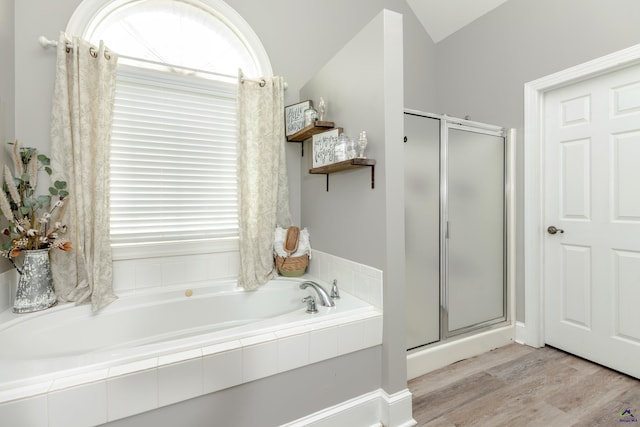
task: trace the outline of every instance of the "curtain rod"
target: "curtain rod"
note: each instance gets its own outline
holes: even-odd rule
[[[239,76],[235,75],[230,75],[211,71],[192,68],[180,65],[171,64],[162,62],[139,58],[118,54],[120,58],[163,66],[182,69],[195,72],[208,74],[220,77],[236,79],[239,77],[241,83],[248,81],[260,84],[261,87],[265,87],[266,82],[264,78],[259,80],[247,78],[242,74],[242,70],[239,70]],[[49,39],[44,36],[40,36],[38,39],[39,44],[44,48],[54,47],[58,46],[58,41]],[[288,85],[285,81],[284,86],[285,91]]]

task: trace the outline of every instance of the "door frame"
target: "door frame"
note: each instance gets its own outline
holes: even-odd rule
[[[524,323],[516,322],[516,341],[535,347],[541,347],[545,345],[544,328],[544,221],[544,169],[545,165],[543,137],[545,93],[574,83],[592,78],[640,63],[640,44],[630,47],[524,84],[524,251],[524,298],[525,316]]]

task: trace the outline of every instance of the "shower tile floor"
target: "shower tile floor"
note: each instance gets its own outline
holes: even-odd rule
[[[419,426],[540,426],[547,427],[640,425],[640,380],[633,378],[550,347],[537,349],[517,344],[512,344],[484,354],[462,361],[409,381],[409,388],[413,395],[413,415]]]

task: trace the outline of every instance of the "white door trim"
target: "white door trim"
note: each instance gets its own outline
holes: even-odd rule
[[[524,327],[517,328],[516,340],[531,346],[540,347],[544,345],[544,315],[543,283],[544,253],[543,249],[544,227],[544,199],[543,195],[544,183],[544,169],[545,163],[542,140],[544,95],[548,91],[626,67],[640,62],[640,44],[633,46],[533,81],[525,84],[524,89],[525,114],[524,131],[524,198],[524,257],[525,261],[524,276],[525,316]]]

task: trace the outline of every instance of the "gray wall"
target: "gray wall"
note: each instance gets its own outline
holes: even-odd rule
[[[41,0],[17,0],[15,4],[15,135],[22,145],[35,147],[49,154],[49,124],[55,69],[55,50],[44,51],[36,39],[41,35],[57,40],[59,31],[66,27],[67,21],[81,0],[62,0],[54,2]]]
[[[5,143],[15,139],[15,51],[14,47],[15,43],[14,34],[14,0],[1,0],[0,3],[0,118],[0,165],[5,164],[8,156]],[[0,260],[0,273],[12,268],[6,259]],[[6,288],[0,290],[2,292],[9,292]]]
[[[470,115],[473,120],[514,128],[518,130],[517,171],[518,262],[517,301],[517,319],[524,321],[523,252],[523,148],[524,106],[523,87],[525,83],[618,50],[640,43],[640,2],[636,0],[511,0],[439,43],[436,48],[437,110],[458,117]]]
[[[297,102],[299,90],[322,66],[382,10],[386,8],[404,15],[405,97],[407,107],[428,109],[435,106],[435,75],[434,62],[435,46],[407,4],[405,0],[324,0],[320,2],[305,0],[224,0],[231,6],[248,22],[260,38],[268,53],[275,73],[284,76],[289,85],[285,100],[289,104]]]
[[[15,98],[14,91],[15,77],[14,68],[15,64],[14,35],[14,0],[2,0],[0,3],[0,97],[0,142],[4,143],[14,138],[14,120]]]
[[[402,16],[394,12],[386,11],[379,15],[326,64],[301,91],[301,98],[317,100],[322,95],[331,109],[330,119],[350,137],[357,137],[360,131],[366,130],[369,141],[367,156],[376,160],[375,176],[376,188],[371,189],[371,174],[368,168],[329,175],[329,191],[326,191],[326,176],[307,174],[312,165],[312,142],[307,140],[302,168],[302,224],[308,228],[316,249],[381,269],[384,273],[384,331],[382,376],[384,389],[390,394],[406,388],[404,256],[404,224],[403,89],[402,26]]]

